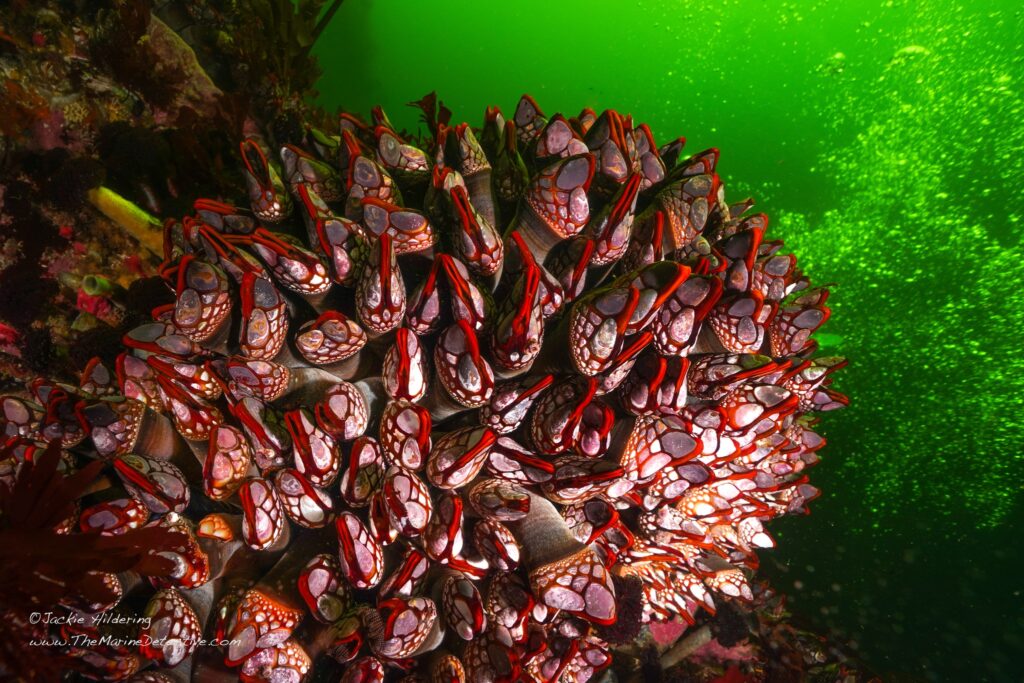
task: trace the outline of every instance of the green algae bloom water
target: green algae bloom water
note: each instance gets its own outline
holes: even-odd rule
[[[810,519],[780,521],[773,529],[783,539],[778,550],[762,553],[763,563],[798,618],[833,633],[887,680],[1021,680],[1024,662],[1020,526],[1024,447],[1024,258],[1021,233],[1024,196],[1024,12],[1018,3],[874,0],[855,2],[520,1],[507,7],[489,3],[348,0],[316,47],[326,74],[319,84],[323,105],[361,112],[380,102],[398,127],[416,128],[418,111],[402,106],[434,89],[459,120],[480,121],[489,103],[511,111],[521,93],[529,92],[547,112],[613,107],[649,124],[659,142],[683,131],[689,151],[718,146],[721,172],[733,201],[750,194],[772,218],[768,236],[783,239],[815,282],[834,282],[831,319],[817,336],[825,353],[851,359],[836,386],[851,398],[851,407],[825,419],[822,431],[829,442],[811,480],[824,491]]]

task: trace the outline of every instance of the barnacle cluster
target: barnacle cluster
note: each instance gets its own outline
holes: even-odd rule
[[[147,617],[140,647],[70,647],[62,652],[90,677],[108,680],[299,681],[314,668],[338,666],[343,681],[588,681],[611,664],[613,646],[634,636],[644,621],[694,620],[699,610],[714,611],[716,598],[748,600],[757,549],[774,545],[763,524],[776,516],[802,511],[816,493],[803,472],[824,442],[813,430],[817,413],[846,403],[827,385],[842,359],[814,357],[812,334],[828,317],[826,289],[812,288],[780,243],[764,240],[767,217],[749,213],[752,202],[726,203],[714,148],[682,158],[682,137],[658,148],[648,127],[612,110],[546,117],[531,97],[523,96],[511,120],[489,107],[482,128],[453,124],[430,97],[421,102],[432,134],[416,142],[398,133],[378,107],[371,123],[342,113],[337,136],[308,126],[299,141],[253,136],[241,143],[250,208],[199,199],[192,215],[166,222],[162,276],[175,299],[125,336],[115,363],[90,362],[76,386],[46,379],[30,383],[31,398],[3,397],[0,412],[7,448],[0,475],[10,485],[43,442],[60,441],[66,471],[99,460],[105,472],[61,527],[62,533],[117,535],[147,526],[172,529],[181,542],[154,552],[175,562],[170,576],[143,581],[134,573],[94,573],[116,596],[103,604],[64,600],[61,610]],[[99,636],[103,625],[76,626]]]

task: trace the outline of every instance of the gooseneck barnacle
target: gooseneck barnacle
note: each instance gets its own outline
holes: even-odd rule
[[[348,683],[379,681],[588,681],[611,663],[616,639],[650,621],[694,620],[718,600],[749,600],[757,550],[775,545],[764,524],[778,515],[801,512],[816,493],[804,473],[825,441],[813,431],[816,413],[846,404],[829,385],[842,359],[816,357],[812,334],[829,317],[826,288],[812,288],[780,243],[764,241],[767,218],[726,202],[715,149],[681,159],[682,138],[656,148],[650,128],[612,110],[548,117],[525,95],[511,119],[489,107],[482,129],[442,122],[424,139],[398,133],[378,107],[371,125],[345,113],[336,138],[320,132],[308,140],[245,139],[240,153],[251,213],[216,200],[198,199],[195,215],[167,222],[162,278],[175,301],[123,336],[123,352],[90,362],[78,384],[39,380],[0,403],[4,448],[0,479],[10,487],[47,441],[60,445],[62,470],[105,473],[59,523],[62,534],[119,537],[155,529],[174,531],[174,544],[159,553],[174,566],[162,579],[96,571],[88,581],[118,586],[105,600],[64,602],[59,609],[86,613],[107,609],[149,617],[143,647],[67,650],[93,679],[294,681],[333,666]],[[198,637],[226,639],[224,647],[195,647]]]

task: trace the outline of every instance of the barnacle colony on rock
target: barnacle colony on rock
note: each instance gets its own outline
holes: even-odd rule
[[[165,526],[183,534],[180,545],[160,552],[176,562],[171,577],[144,582],[125,574],[96,576],[123,595],[119,604],[66,604],[59,609],[149,616],[142,647],[71,647],[62,652],[100,679],[298,681],[312,668],[344,663],[342,681],[588,681],[610,664],[614,645],[634,637],[643,621],[685,619],[715,608],[715,595],[748,600],[756,549],[774,545],[763,523],[782,514],[801,512],[816,493],[803,472],[824,442],[813,430],[814,414],[846,403],[827,386],[840,358],[814,358],[813,332],[828,318],[827,289],[812,289],[780,242],[764,241],[767,217],[748,213],[752,203],[726,204],[714,148],[680,160],[682,137],[657,148],[648,127],[614,111],[548,118],[524,95],[511,121],[491,107],[481,129],[433,121],[433,137],[416,146],[398,134],[378,108],[371,125],[343,113],[338,137],[309,128],[303,140],[246,139],[241,146],[251,211],[208,199],[196,201],[194,215],[166,222],[163,275],[176,301],[153,312],[153,321],[130,331],[112,368],[94,360],[75,386],[39,379],[29,387],[35,401],[7,396],[0,412],[8,441],[3,476],[10,483],[40,441],[61,440],[66,470],[99,458],[107,472],[62,531],[113,536],[138,527]],[[199,637],[225,639],[224,647],[196,646]]]

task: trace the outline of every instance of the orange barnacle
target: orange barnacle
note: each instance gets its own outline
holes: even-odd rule
[[[221,513],[212,513],[202,518],[197,526],[196,531],[197,537],[226,542],[235,540],[237,532],[234,525],[228,520],[227,516]]]

